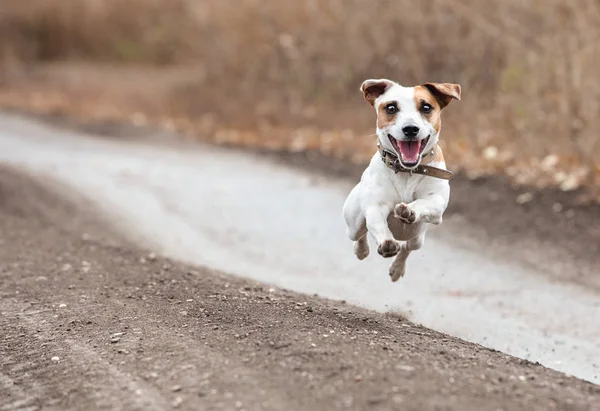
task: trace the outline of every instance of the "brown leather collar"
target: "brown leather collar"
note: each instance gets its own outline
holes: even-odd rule
[[[384,149],[378,140],[377,144],[378,150],[381,156],[382,160],[388,168],[392,169],[395,173],[402,172],[413,174],[423,175],[441,179],[450,180],[454,177],[451,171],[427,165],[426,164],[432,160],[436,150],[437,146],[433,148],[430,152],[422,156],[422,162],[415,169],[408,169],[402,166],[397,156],[393,153]]]

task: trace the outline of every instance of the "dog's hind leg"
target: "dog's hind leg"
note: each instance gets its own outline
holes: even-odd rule
[[[424,229],[418,236],[401,244],[400,250],[391,265],[390,264],[389,274],[393,282],[404,276],[405,272],[405,268],[407,259],[411,252],[417,250],[421,248],[424,242],[425,236],[426,231]]]
[[[343,216],[346,223],[348,237],[353,241],[357,242],[366,235],[367,229],[366,220],[359,203],[359,185],[356,185],[350,193],[343,206]]]
[[[369,254],[370,251],[368,241],[367,235],[366,233],[356,241],[354,243],[354,252],[358,259],[361,260],[365,259]]]
[[[367,234],[367,229],[366,220],[360,207],[358,199],[358,193],[359,189],[357,185],[350,193],[343,207],[343,213],[347,228],[348,237],[354,242],[354,252],[358,259],[361,260],[365,259],[369,254],[369,248]]]

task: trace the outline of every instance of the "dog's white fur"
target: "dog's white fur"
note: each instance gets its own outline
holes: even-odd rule
[[[386,258],[396,256],[388,270],[393,282],[404,276],[406,261],[410,253],[423,245],[428,224],[440,224],[449,200],[450,189],[448,180],[401,172],[396,174],[384,164],[379,153],[375,153],[363,174],[360,181],[351,191],[343,207],[343,215],[346,222],[348,236],[354,243],[354,252],[361,261],[369,255],[369,246],[366,233],[371,233],[377,244],[379,254]],[[395,101],[399,109],[393,122],[377,128],[377,137],[385,149],[396,154],[400,160],[402,155],[397,152],[387,136],[391,135],[398,140],[404,139],[402,128],[407,124],[416,124],[420,130],[416,138],[421,140],[431,136],[422,153],[427,153],[439,143],[439,125],[437,130],[421,112],[415,99],[415,87],[405,87],[386,79],[366,80],[361,87],[365,97],[375,108],[379,116],[379,105]],[[441,110],[452,98],[460,99],[460,86],[452,84],[442,84],[442,91],[446,85],[453,87],[454,92],[440,97],[448,99],[445,103],[439,104],[437,108]],[[433,161],[429,165],[445,169],[446,165],[442,157],[437,161]],[[408,167],[415,168],[418,163]]]

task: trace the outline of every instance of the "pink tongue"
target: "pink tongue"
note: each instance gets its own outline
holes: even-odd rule
[[[421,141],[400,141],[399,144],[401,153],[404,161],[410,163],[417,163],[420,150]]]

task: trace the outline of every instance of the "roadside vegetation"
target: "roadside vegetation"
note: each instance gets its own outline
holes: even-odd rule
[[[595,0],[564,1],[550,0],[484,2],[472,0],[391,1],[335,0],[284,2],[276,0],[40,0],[0,0],[0,104],[4,107],[106,121],[125,120],[140,124],[156,124],[222,143],[292,151],[315,150],[354,162],[364,162],[374,151],[374,116],[357,89],[365,78],[388,77],[408,86],[426,81],[457,82],[463,86],[463,99],[447,108],[442,138],[450,167],[473,178],[486,173],[505,173],[514,183],[571,190],[584,186],[591,188],[581,200],[600,199],[600,70],[600,3]]]

